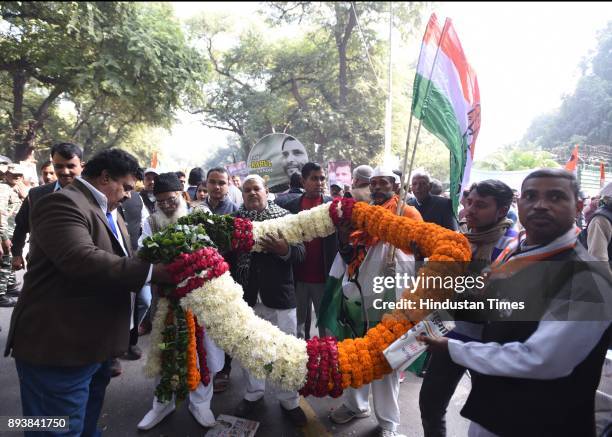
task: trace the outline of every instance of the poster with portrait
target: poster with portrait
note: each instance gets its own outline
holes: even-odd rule
[[[302,166],[309,161],[308,155],[305,147],[298,139],[290,135],[282,133],[274,133],[265,136],[258,141],[252,148],[247,159],[247,164],[248,172],[256,174],[268,179],[268,186],[272,192],[277,192],[282,191],[288,188],[291,175],[295,173],[301,173]]]
[[[226,165],[226,169],[228,172],[231,183],[239,188],[241,186],[241,182],[249,173],[246,161],[240,161],[240,162],[228,164]]]
[[[330,189],[332,184],[335,184],[339,186],[344,190],[345,185],[351,186],[352,182],[352,178],[351,161],[345,160],[340,160],[336,161],[328,161],[328,177]]]

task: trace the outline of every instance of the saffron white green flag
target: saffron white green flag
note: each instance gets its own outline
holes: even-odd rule
[[[423,40],[414,82],[412,109],[414,117],[421,119],[424,127],[444,142],[450,151],[450,192],[455,214],[457,210],[460,194],[466,187],[469,179],[476,141],[480,126],[480,97],[476,74],[468,63],[459,40],[450,19],[446,19],[443,28],[439,25],[436,15],[432,14],[428,23]]]

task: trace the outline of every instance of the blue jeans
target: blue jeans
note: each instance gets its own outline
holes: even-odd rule
[[[15,360],[17,371],[19,376],[23,416],[69,416],[69,430],[58,432],[25,432],[25,437],[62,436],[73,436],[96,437],[101,436],[101,432],[97,429],[97,424],[104,400],[106,387],[110,380],[110,361],[77,367],[62,367],[33,365],[20,360]]]

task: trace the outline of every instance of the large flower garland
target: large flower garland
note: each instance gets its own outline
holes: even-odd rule
[[[306,344],[303,340],[284,333],[271,323],[256,316],[252,308],[244,301],[242,287],[233,280],[228,271],[221,276],[208,281],[201,287],[193,291],[181,300],[181,305],[193,311],[197,318],[204,323],[207,332],[219,347],[236,359],[257,378],[267,378],[288,389],[296,390],[302,387],[305,381],[307,359]]]
[[[348,386],[356,388],[380,378],[391,371],[382,351],[414,325],[411,320],[419,320],[426,314],[406,313],[401,310],[385,315],[381,323],[369,330],[363,338],[349,339],[339,342],[330,337],[322,339],[316,337],[306,342],[284,333],[274,325],[258,317],[242,298],[243,292],[241,286],[233,281],[220,254],[212,247],[203,248],[200,243],[189,253],[177,254],[168,267],[177,285],[171,296],[180,300],[181,307],[203,322],[208,333],[217,344],[258,378],[266,378],[286,389],[298,390],[305,395],[338,397]],[[220,240],[226,248],[261,251],[260,239],[266,234],[283,235],[290,245],[328,236],[342,223],[347,223],[401,249],[409,250],[411,244],[416,244],[423,255],[432,261],[419,273],[429,275],[458,274],[462,269],[449,261],[467,261],[471,258],[469,245],[463,236],[436,225],[397,216],[384,209],[345,199],[338,199],[331,203],[324,204],[310,210],[272,220],[252,223],[252,233],[246,219],[216,218],[209,214],[200,212],[181,220],[189,226],[198,227],[198,233],[204,227],[215,243]],[[409,292],[403,297],[412,299],[433,294],[432,290],[420,288]],[[148,247],[150,260],[160,259],[155,248]],[[208,239],[192,236],[185,238],[198,243]],[[154,363],[148,366],[150,373],[157,368]],[[440,294],[431,296],[440,300]],[[213,227],[217,223],[222,229]]]

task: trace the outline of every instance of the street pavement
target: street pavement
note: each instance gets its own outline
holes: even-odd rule
[[[107,389],[105,402],[99,423],[104,435],[111,437],[187,437],[204,436],[207,429],[200,426],[190,414],[185,403],[177,406],[176,410],[154,429],[146,432],[137,431],[136,425],[151,407],[155,385],[154,380],[144,377],[143,368],[150,343],[150,334],[139,338],[139,345],[145,355],[138,361],[122,361],[123,374],[112,379]],[[355,437],[374,437],[379,433],[374,413],[369,418],[357,419],[345,425],[337,425],[328,420],[329,411],[341,405],[341,399],[302,397],[300,403],[308,418],[308,426],[297,430],[282,413],[273,388],[268,387],[263,404],[248,419],[260,421],[257,437],[288,437],[292,436],[319,437],[332,436]],[[423,436],[418,403],[418,396],[422,380],[409,372],[400,388],[401,425],[399,431],[409,437]],[[21,412],[19,385],[13,359],[0,356],[0,416],[19,416]],[[461,381],[450,403],[447,415],[447,437],[466,436],[469,422],[458,414],[470,391],[470,380],[466,374]],[[213,397],[212,408],[215,415],[231,414],[242,398],[245,388],[245,378],[237,364],[232,369],[230,385],[227,391]],[[597,418],[612,421],[612,353],[609,354],[597,396]],[[0,351],[4,351],[12,308],[0,308]],[[0,436],[13,437],[15,433],[0,432]],[[316,335],[314,325],[311,334]]]
[[[154,437],[179,437],[202,436],[207,432],[193,419],[184,402],[157,427],[147,432],[137,431],[136,425],[149,409],[153,400],[154,380],[145,377],[142,370],[145,360],[145,356],[138,361],[122,361],[123,374],[112,379],[107,390],[105,402],[99,423],[104,435],[111,437],[147,436]],[[273,388],[268,388],[263,405],[249,418],[261,422],[256,436],[266,437],[303,436],[311,437],[338,436],[356,437],[377,435],[377,427],[374,413],[369,418],[357,419],[346,425],[335,425],[327,418],[330,410],[341,405],[341,399],[302,397],[300,403],[309,420],[306,428],[296,429],[282,413],[278,402],[275,397]],[[410,437],[423,436],[418,403],[421,379],[409,373],[400,388],[400,406],[402,415],[400,431]],[[18,378],[12,358],[0,357],[0,416],[19,416],[21,412]],[[227,391],[213,397],[212,408],[215,415],[230,414],[242,398],[245,388],[245,380],[239,367],[233,366],[230,385]],[[458,414],[469,392],[470,386],[469,378],[463,378],[451,402],[447,416],[448,437],[467,435],[468,421]],[[0,307],[0,350],[4,351],[12,309]],[[150,334],[139,338],[139,345],[145,354],[148,350]],[[0,432],[0,435],[10,437],[17,434]]]

